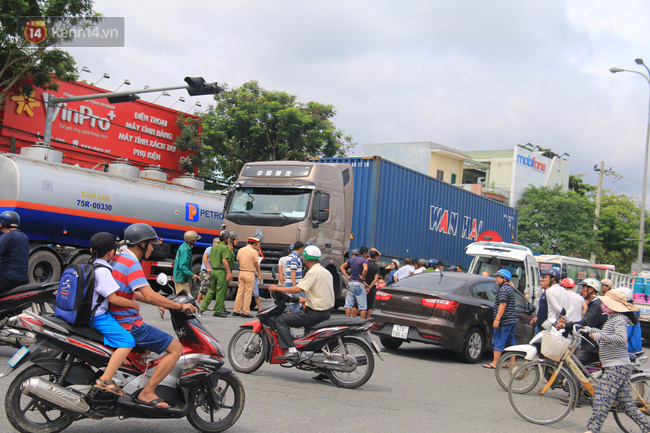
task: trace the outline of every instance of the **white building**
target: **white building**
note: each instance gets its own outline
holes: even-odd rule
[[[402,143],[374,143],[361,145],[362,156],[378,156],[451,184],[456,184],[478,194],[497,200],[506,202],[514,208],[527,186],[560,186],[564,190],[568,190],[570,163],[549,149],[542,149],[537,146],[527,145],[517,145],[510,149],[498,150],[462,151],[432,142],[404,142]]]

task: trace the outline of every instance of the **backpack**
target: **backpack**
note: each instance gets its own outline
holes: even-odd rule
[[[54,315],[73,325],[81,325],[86,326],[94,316],[95,311],[103,301],[104,297],[99,295],[96,305],[92,305],[95,283],[95,268],[100,267],[109,268],[103,265],[87,264],[72,264],[65,269],[60,279],[56,298]]]

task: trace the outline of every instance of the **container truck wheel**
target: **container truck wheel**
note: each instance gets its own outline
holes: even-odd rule
[[[83,254],[79,254],[69,263],[72,264],[88,264],[92,256],[90,254],[82,253]]]
[[[45,283],[58,281],[61,275],[61,265],[54,252],[44,250],[40,250],[32,254],[29,259],[28,269],[30,282],[35,283]]]

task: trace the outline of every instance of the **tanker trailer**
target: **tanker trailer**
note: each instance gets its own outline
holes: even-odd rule
[[[21,229],[30,239],[29,277],[32,282],[57,281],[66,265],[85,262],[90,258],[89,239],[96,232],[107,231],[119,238],[128,225],[139,221],[152,225],[163,241],[163,245],[157,245],[149,261],[143,261],[143,267],[149,279],[154,280],[159,271],[171,274],[176,249],[183,243],[183,232],[193,229],[201,235],[201,240],[195,244],[193,267],[197,273],[203,251],[219,233],[223,220],[223,195],[188,187],[165,181],[148,180],[117,174],[108,173],[55,162],[40,160],[12,154],[0,155],[0,211],[13,210],[21,215]],[[128,165],[137,175],[139,169]]]

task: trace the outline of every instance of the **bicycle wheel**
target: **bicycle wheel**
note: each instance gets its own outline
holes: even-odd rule
[[[646,405],[650,406],[650,375],[643,375],[641,376],[633,377],[630,381],[630,385],[632,389],[632,394],[633,400],[636,406],[646,418],[650,422],[650,411],[646,406]],[[642,432],[642,431],[636,422],[626,413],[622,411],[613,410],[614,414],[614,419],[623,432],[632,433]]]
[[[509,386],[509,400],[514,410],[524,419],[534,424],[549,424],[557,422],[566,417],[576,404],[578,393],[575,384],[571,378],[569,371],[564,367],[557,369],[558,364],[545,361],[534,361],[524,365],[517,370],[511,379]]]
[[[511,379],[515,371],[529,361],[525,360],[525,353],[519,352],[505,352],[499,359],[496,365],[495,373],[497,381],[502,388],[507,391]],[[513,384],[518,390],[521,385],[513,383]],[[521,377],[518,379],[526,379],[525,377]]]

